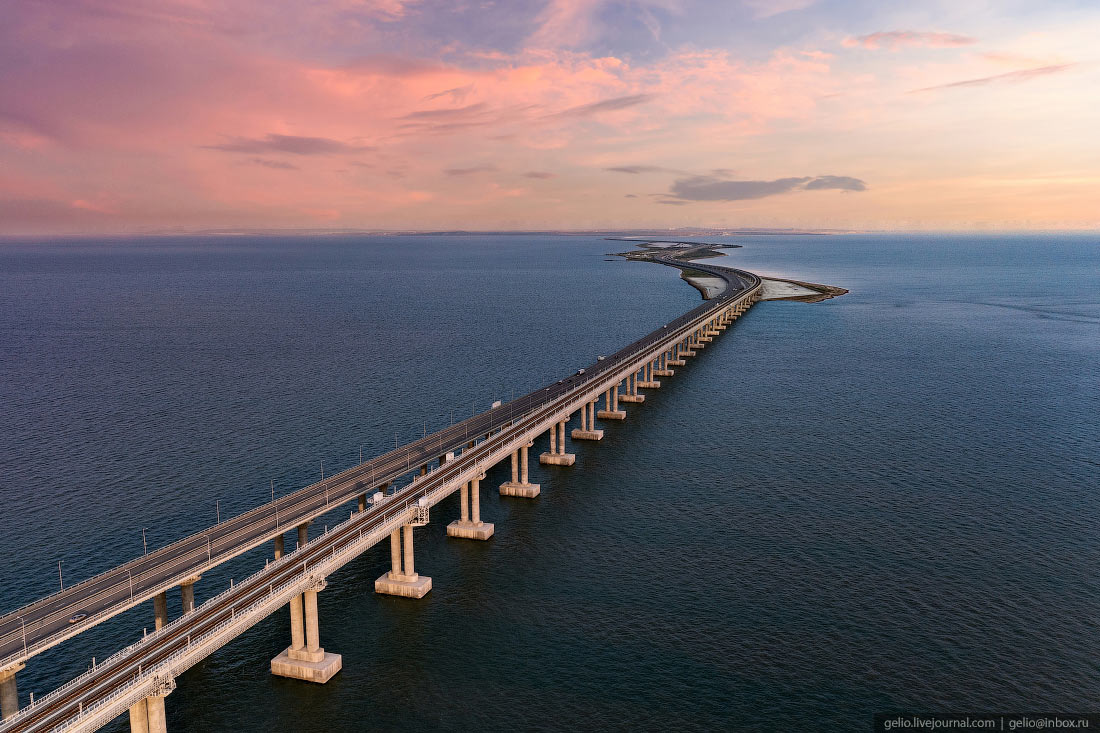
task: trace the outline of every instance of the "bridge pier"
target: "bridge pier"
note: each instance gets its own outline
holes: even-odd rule
[[[653,375],[666,377],[674,375],[674,370],[668,368],[667,364],[668,360],[669,352],[663,352],[657,357],[656,362],[657,368],[653,370]]]
[[[277,560],[281,558],[284,554],[284,536],[281,534],[274,538],[274,558]]]
[[[460,494],[460,502],[461,518],[450,523],[447,527],[447,535],[453,537],[480,540],[487,540],[493,535],[495,528],[493,524],[481,521],[479,497],[480,493],[480,481],[486,477],[482,475],[472,479],[463,485]]]
[[[645,364],[643,368],[643,377],[644,381],[640,381],[637,386],[641,388],[654,389],[661,387],[660,382],[655,380],[653,376],[653,360]]]
[[[432,589],[432,578],[424,576],[419,576],[414,570],[413,525],[408,524],[391,532],[391,558],[392,570],[375,581],[375,593],[394,595],[420,599]],[[402,561],[402,535],[404,541],[403,564]]]
[[[131,733],[167,733],[164,695],[154,695],[140,700],[129,708],[130,725]]]
[[[605,391],[605,409],[597,412],[597,417],[601,419],[618,420],[625,420],[626,416],[626,411],[619,410],[618,401],[618,397],[619,385],[617,384]]]
[[[17,672],[25,668],[24,664],[18,663],[12,666],[0,671],[0,720],[5,720],[15,715],[19,710],[19,706],[16,676]]]
[[[273,675],[324,684],[342,669],[342,655],[326,652],[319,642],[319,620],[317,600],[318,593],[326,587],[326,581],[322,579],[291,600],[291,646],[271,660],[271,671]]]
[[[533,498],[538,496],[540,492],[540,485],[529,483],[528,467],[529,449],[534,444],[528,443],[512,453],[511,462],[512,466],[511,481],[501,484],[499,491],[501,495],[525,498]]]
[[[153,597],[154,604],[155,626],[155,630],[160,630],[163,626],[167,624],[168,620],[166,591],[162,591]]]
[[[181,592],[182,611],[184,615],[194,611],[195,606],[194,591],[194,585],[202,576],[194,576],[183,581],[180,586]]]
[[[571,437],[575,440],[602,440],[604,434],[603,430],[595,429],[594,425],[595,419],[595,406],[596,402],[587,402],[582,406],[581,413],[581,426],[571,431]]]
[[[540,463],[546,465],[572,466],[575,462],[575,454],[566,453],[565,425],[568,420],[568,416],[566,420],[556,423],[550,427],[550,451],[540,455]]]
[[[636,370],[625,379],[625,388],[626,392],[619,397],[622,402],[633,403],[641,403],[645,401],[645,396],[637,393],[638,373]]]

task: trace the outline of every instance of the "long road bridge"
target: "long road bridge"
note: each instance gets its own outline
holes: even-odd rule
[[[457,491],[461,493],[461,516],[446,527],[450,536],[479,540],[489,539],[495,528],[479,518],[480,483],[489,467],[511,458],[511,480],[499,486],[501,495],[533,498],[541,489],[528,481],[528,451],[536,437],[549,433],[549,450],[538,457],[543,465],[572,466],[576,457],[567,451],[566,424],[579,412],[580,424],[569,435],[574,440],[600,440],[604,435],[595,422],[626,419],[621,403],[643,403],[641,390],[659,388],[658,378],[668,377],[760,298],[761,280],[753,273],[675,258],[677,253],[645,257],[651,262],[714,274],[727,284],[722,293],[626,347],[557,382],[472,417],[53,594],[0,617],[0,733],[32,731],[94,731],[129,710],[132,733],[166,733],[164,698],[173,690],[178,676],[281,607],[290,605],[291,639],[288,648],[271,661],[272,674],[324,683],[340,670],[342,658],[320,647],[317,593],[325,588],[327,576],[388,537],[393,568],[374,583],[376,592],[420,599],[431,590],[431,579],[415,572],[413,529],[427,523],[431,507]],[[156,630],[52,692],[21,708],[15,677],[34,656],[110,618],[152,598]],[[250,577],[196,607],[193,588],[205,571],[271,540],[275,556]],[[332,510],[355,503],[349,519],[310,540],[309,522]],[[184,614],[172,621],[168,618],[166,592],[179,586]],[[297,530],[297,548],[287,552],[283,537],[288,530]]]

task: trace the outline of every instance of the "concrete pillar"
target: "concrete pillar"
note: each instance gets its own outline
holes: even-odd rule
[[[319,643],[319,629],[317,595],[317,591],[313,590],[308,590],[303,593],[305,622],[305,633],[306,651],[312,654],[315,654],[321,651]]]
[[[290,652],[299,652],[303,650],[305,645],[304,630],[304,611],[302,594],[292,597],[290,604],[291,632],[291,641]]]
[[[391,534],[390,538],[391,550],[391,576],[402,576],[401,547],[401,529],[395,529]]]
[[[617,384],[612,388],[613,406],[613,410],[618,411],[619,407],[618,403],[619,391],[619,384]]]
[[[129,708],[130,724],[131,733],[149,733],[149,723],[147,698],[143,698]]]
[[[375,589],[376,593],[420,599],[432,589],[432,578],[416,574],[414,564],[413,525],[405,525],[391,533],[391,552],[394,570],[384,574],[375,581]],[[401,562],[402,535],[404,548],[404,563]]]
[[[154,596],[155,629],[159,631],[168,621],[166,592],[161,592]]]
[[[502,496],[510,496],[524,498],[533,498],[539,495],[541,486],[529,482],[528,468],[529,444],[520,447],[513,454],[513,468],[512,481],[506,482],[500,485],[499,491]],[[483,526],[491,526],[484,523]]]
[[[24,664],[17,664],[0,671],[0,720],[5,720],[15,715],[19,710],[19,704],[16,677],[16,673],[25,668]]]
[[[612,390],[608,389],[605,394],[605,407],[607,412],[612,412],[612,404],[611,391]]]
[[[472,523],[477,524],[481,523],[480,516],[480,506],[479,502],[480,484],[480,480],[476,478],[470,481],[470,519]],[[564,435],[563,437],[563,445],[564,443]]]
[[[357,507],[359,512],[364,512],[366,508],[366,501],[367,497],[365,493],[357,496]]]
[[[149,733],[167,733],[165,706],[165,696],[155,695],[150,697],[146,698],[148,717],[148,727]]]
[[[566,453],[565,427],[567,419],[550,425],[550,450],[540,455],[539,460],[541,464],[547,465],[570,466],[575,463],[575,455]],[[556,439],[560,434],[560,440]]]
[[[416,577],[414,563],[413,538],[413,525],[405,525],[403,528],[404,552],[403,574],[408,577]]]
[[[424,476],[428,473],[428,469],[427,464],[423,464],[420,469],[419,476]]]
[[[274,538],[274,556],[276,560],[280,559],[284,553],[284,535],[279,535]]]
[[[182,608],[184,615],[191,612],[195,609],[194,589],[194,585],[200,578],[198,575],[193,578],[190,578],[181,583],[181,594]]]
[[[305,546],[308,542],[308,528],[309,522],[305,522],[297,527],[298,546],[301,547]]]
[[[470,483],[464,482],[460,491],[460,515],[462,523],[469,521],[468,505],[469,489]]]

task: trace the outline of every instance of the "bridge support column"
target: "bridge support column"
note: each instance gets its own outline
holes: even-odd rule
[[[165,706],[165,697],[176,687],[172,679],[164,680],[158,678],[155,693],[138,701],[129,708],[130,728],[132,733],[167,733]]]
[[[391,552],[392,570],[375,581],[375,593],[415,598],[421,598],[432,589],[432,581],[431,577],[419,576],[414,570],[413,525],[409,524],[394,530],[391,536]],[[404,542],[403,554],[402,552],[402,537]]]
[[[342,667],[342,655],[326,652],[319,644],[319,621],[317,599],[318,593],[326,587],[326,581],[322,578],[291,601],[292,629],[292,645],[271,661],[271,670],[273,675],[323,684],[333,677]]]
[[[638,377],[637,371],[627,377],[625,381],[625,393],[619,397],[622,402],[633,403],[641,403],[645,401],[645,396],[637,393]]]
[[[195,606],[194,593],[194,585],[202,576],[195,576],[184,580],[181,584],[181,598],[183,615],[194,611]]]
[[[297,538],[298,547],[304,547],[308,542],[308,527],[310,522],[307,521],[297,527]]]
[[[603,430],[594,429],[594,402],[586,403],[582,406],[581,413],[581,427],[571,430],[571,437],[575,440],[601,440],[604,434]]]
[[[533,498],[538,496],[540,492],[540,485],[529,483],[528,465],[530,442],[512,453],[512,480],[501,484],[499,491],[502,496],[510,496],[524,498]]]
[[[274,558],[277,560],[283,556],[284,552],[284,535],[279,535],[274,538]]]
[[[471,480],[468,485],[464,485],[460,493],[461,511],[461,519],[453,521],[447,526],[447,535],[453,537],[480,540],[487,540],[493,535],[495,527],[492,523],[482,522],[480,518],[480,506],[479,502],[480,488],[480,482],[484,477],[484,473],[480,476]],[[467,511],[467,497],[469,497],[469,511]]]
[[[0,720],[5,720],[15,715],[19,710],[19,704],[16,677],[17,672],[25,668],[24,664],[20,663],[0,671]]]
[[[674,375],[674,370],[668,368],[668,364],[669,352],[663,352],[656,358],[656,364],[657,368],[653,371],[653,375],[656,376],[666,377]]]
[[[686,362],[681,357],[681,351],[683,347],[682,343],[677,343],[672,348],[671,353],[671,359],[666,363],[670,366],[685,366]]]
[[[613,387],[608,389],[605,393],[605,409],[597,412],[596,416],[601,419],[612,420],[625,420],[626,416],[626,412],[618,409],[618,383]]]
[[[366,511],[366,502],[367,496],[365,493],[357,496],[357,509],[360,513]]]
[[[550,451],[540,455],[540,463],[547,465],[572,466],[575,462],[575,454],[566,453],[566,444],[565,425],[569,418],[554,424],[550,428]]]
[[[653,376],[654,370],[654,365],[653,361],[648,361],[643,368],[643,377],[644,381],[639,382],[637,387],[651,389],[655,389],[661,387],[660,382],[655,380]]]
[[[168,621],[166,592],[163,591],[154,596],[155,630],[160,630]]]

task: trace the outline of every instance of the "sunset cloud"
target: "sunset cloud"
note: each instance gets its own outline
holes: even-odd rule
[[[202,146],[208,149],[242,153],[288,153],[298,155],[322,155],[340,153],[357,152],[370,149],[370,146],[354,145],[328,138],[273,134],[269,134],[260,139],[234,138],[225,143]]]
[[[773,180],[728,180],[713,176],[693,176],[675,181],[670,189],[669,199],[679,201],[739,201],[757,199],[800,190],[823,190],[832,189],[848,191],[866,191],[866,185],[859,179],[843,176],[797,177],[782,178]]]
[[[962,87],[980,86],[1000,82],[1018,82],[1051,75],[1063,72],[1073,68],[1076,64],[1068,63],[1037,67],[988,76],[957,81],[911,90],[911,93],[916,93]]]
[[[860,28],[908,28],[911,15],[880,4],[857,17],[802,0],[729,3],[727,19],[707,0],[538,0],[534,3],[444,3],[440,0],[319,0],[307,4],[188,0],[65,0],[56,3],[10,0],[0,30],[0,196],[6,202],[0,231],[299,226],[324,218],[343,228],[457,228],[718,225],[734,200],[741,225],[890,222],[919,220],[958,221],[972,215],[956,201],[974,201],[989,221],[1021,209],[994,180],[1039,181],[1044,170],[1066,171],[1065,181],[1087,181],[1097,115],[1088,92],[1100,82],[1090,58],[1100,9],[1077,8],[1064,17],[1036,9],[1025,24],[990,7],[969,15],[966,28],[982,39],[980,52],[940,54],[835,53],[838,37],[861,49],[971,48],[975,37],[937,31],[887,30],[858,36]],[[1044,184],[1013,183],[1045,208],[1034,220],[1094,221],[1095,204],[1085,185],[1046,197]],[[859,172],[853,176],[788,176],[806,170]],[[970,89],[966,105],[937,90]]]
[[[952,48],[975,44],[977,39],[969,36],[940,32],[896,31],[882,31],[843,40],[844,47],[861,47],[869,49],[877,49],[884,47],[894,50],[906,47]]]

